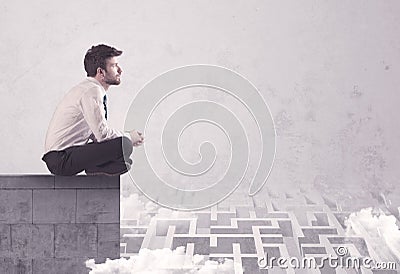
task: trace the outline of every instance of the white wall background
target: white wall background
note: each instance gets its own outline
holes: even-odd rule
[[[235,70],[249,79],[260,91],[269,105],[277,126],[277,156],[269,184],[311,184],[317,187],[354,186],[360,189],[391,191],[398,189],[400,150],[399,105],[400,69],[400,3],[396,1],[186,1],[57,1],[44,0],[30,1],[14,0],[0,3],[0,62],[2,70],[0,76],[1,105],[0,112],[1,144],[0,173],[43,173],[47,171],[41,159],[47,126],[57,103],[66,91],[84,78],[83,57],[86,50],[93,44],[107,43],[125,51],[120,61],[123,71],[122,85],[110,88],[110,123],[115,127],[122,127],[130,102],[145,83],[164,71],[180,66],[197,63],[215,64]]]

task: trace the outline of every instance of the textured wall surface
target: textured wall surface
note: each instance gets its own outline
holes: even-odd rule
[[[0,90],[3,102],[0,112],[1,141],[0,173],[40,173],[46,171],[44,163],[40,161],[43,151],[44,138],[49,121],[57,103],[68,90],[85,76],[82,63],[84,53],[91,45],[104,42],[125,50],[120,63],[123,70],[121,86],[110,88],[110,125],[121,128],[131,100],[144,84],[162,72],[180,66],[196,63],[207,63],[223,66],[237,71],[254,83],[269,105],[277,128],[277,156],[268,184],[305,185],[323,188],[334,193],[345,188],[365,189],[372,193],[383,192],[388,193],[398,188],[400,147],[400,129],[397,125],[400,80],[398,76],[400,72],[400,5],[398,1],[262,1],[119,1],[118,4],[104,1],[71,1],[60,3],[56,1],[43,0],[34,2],[18,1],[4,2],[0,7],[0,24],[4,26],[0,32],[0,61],[4,69],[0,76]]]
[[[121,128],[131,101],[144,84],[166,70],[190,64],[213,64],[233,69],[247,78],[256,86],[270,107],[277,131],[277,151],[274,165],[268,181],[268,186],[282,191],[293,188],[314,189],[344,206],[351,206],[350,212],[369,206],[384,206],[397,217],[400,204],[399,170],[400,152],[399,102],[400,68],[400,2],[395,0],[315,1],[212,0],[132,1],[68,1],[62,2],[46,0],[30,1],[15,0],[0,4],[0,38],[0,62],[3,69],[0,75],[0,90],[3,104],[0,109],[0,152],[0,173],[42,173],[47,171],[41,159],[46,130],[57,103],[68,90],[85,76],[82,63],[84,53],[91,45],[104,42],[125,50],[119,61],[123,70],[121,86],[109,89],[109,121],[112,127]],[[187,160],[196,161],[198,143],[192,145],[189,131],[182,142],[182,154]],[[172,98],[176,107],[192,99],[210,99],[206,94],[194,92]],[[218,134],[213,128],[199,128],[206,135]],[[134,187],[128,177],[122,176],[122,180],[127,179],[127,191]],[[224,167],[223,163],[211,176],[220,175]],[[155,119],[154,128],[163,128],[159,120]],[[222,146],[218,155],[223,156],[227,153]],[[221,95],[218,102],[230,102]],[[148,135],[147,142],[159,137]],[[77,213],[77,218],[91,218]],[[155,117],[164,117],[161,110]],[[135,208],[129,208],[136,214]]]
[[[103,261],[107,258],[119,258],[119,206],[119,178],[95,176],[62,177],[35,175],[30,176],[0,176],[0,273],[87,273],[85,262],[87,258],[93,258],[97,261]]]

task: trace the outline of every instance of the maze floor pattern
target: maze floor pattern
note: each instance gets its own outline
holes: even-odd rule
[[[333,268],[326,265],[322,268],[316,269],[283,269],[277,266],[276,261],[270,269],[260,269],[258,262],[259,258],[272,257],[298,258],[315,257],[317,263],[325,256],[338,256],[338,247],[343,246],[348,250],[347,256],[357,257],[368,256],[378,261],[399,263],[399,254],[392,250],[385,244],[379,234],[369,233],[360,223],[351,234],[345,222],[352,212],[342,208],[340,204],[327,198],[312,190],[273,191],[267,188],[260,193],[253,197],[247,196],[245,191],[238,191],[218,205],[205,210],[195,211],[189,213],[166,216],[158,214],[157,207],[138,214],[136,219],[121,218],[121,256],[127,257],[137,254],[141,248],[154,249],[167,248],[174,249],[180,246],[185,246],[186,255],[192,258],[195,254],[204,255],[207,260],[220,260],[224,258],[232,259],[236,263],[235,273],[360,273],[352,269]],[[361,273],[380,273],[382,272],[364,269]],[[142,218],[141,214],[145,214],[148,218]]]

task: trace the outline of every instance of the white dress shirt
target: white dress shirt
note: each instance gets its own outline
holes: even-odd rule
[[[123,136],[130,138],[129,134],[125,134],[121,131],[115,130],[108,127],[105,117],[105,112],[103,102],[103,98],[106,93],[101,84],[95,78],[89,77],[70,90],[64,97],[57,107],[51,121],[46,135],[45,148],[45,153],[55,150],[62,150],[68,147],[87,144],[91,138],[95,142],[100,142]]]

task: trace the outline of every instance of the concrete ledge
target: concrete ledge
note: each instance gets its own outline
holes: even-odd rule
[[[0,189],[27,189],[50,188],[76,188],[82,189],[90,188],[88,189],[97,188],[114,188],[118,189],[121,187],[119,185],[120,181],[118,176],[88,176],[84,175],[74,176],[62,176],[44,175],[34,174],[32,175],[0,175]]]
[[[34,188],[54,188],[55,182],[55,177],[50,175],[0,175],[0,189],[5,189],[10,188],[14,189],[27,188],[27,189]]]
[[[78,189],[87,188],[98,188],[102,189],[107,188],[111,188],[120,189],[120,181],[118,176],[74,176],[70,177],[64,176],[55,176],[55,188],[74,188]]]
[[[119,177],[95,176],[77,176],[67,177],[47,175],[0,175],[0,273],[89,273],[84,262],[91,257],[97,261],[103,261],[107,258],[118,259],[120,252],[120,225],[119,214],[120,208]]]

